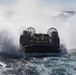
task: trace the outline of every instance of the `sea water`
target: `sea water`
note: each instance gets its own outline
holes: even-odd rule
[[[54,56],[50,57],[29,57],[25,58],[27,57],[21,58],[15,58],[9,57],[11,56],[5,53],[2,54],[4,55],[0,55],[0,75],[76,75],[76,55],[74,51],[74,53],[72,52],[70,53],[69,53],[65,55],[60,57],[61,56],[57,57],[52,57]]]
[[[53,3],[48,3],[44,1],[44,2],[40,0],[29,0],[31,1],[25,0],[18,0],[16,1],[14,0],[14,2],[10,4],[6,5],[7,4],[0,5],[0,75],[76,75],[76,11],[71,9],[74,7],[75,9],[75,4],[71,5],[60,5]],[[47,30],[52,27],[55,27],[58,31],[60,39],[60,44],[63,44],[65,47],[63,50],[66,48],[67,52],[68,53],[62,56],[55,56],[41,57],[27,57],[27,58],[23,56],[22,58],[21,54],[22,55],[19,50],[20,46],[19,45],[19,40],[20,36],[23,32],[23,30],[27,30],[25,29],[29,27],[33,27],[35,28],[37,33],[47,33]]]

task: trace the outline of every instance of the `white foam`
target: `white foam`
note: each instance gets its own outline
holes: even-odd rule
[[[61,6],[57,5],[52,5],[54,4],[46,5],[48,4],[44,5],[45,4],[41,3],[41,1],[35,0],[31,1],[25,0],[17,0],[15,4],[12,4],[8,6],[10,7],[6,6],[0,6],[1,9],[0,10],[1,10],[0,15],[0,38],[1,36],[0,41],[0,45],[4,46],[2,47],[4,48],[8,51],[7,52],[15,53],[14,51],[18,50],[18,48],[17,48],[19,45],[19,38],[23,30],[30,26],[35,28],[37,32],[44,33],[48,32],[47,31],[50,27],[54,27],[58,30],[61,42],[61,44],[67,45],[66,46],[68,49],[71,48],[72,48],[76,47],[76,34],[75,36],[76,32],[76,28],[75,24],[76,24],[75,18],[76,20],[76,15],[74,15],[68,18],[66,17],[67,18],[59,17],[53,17],[56,15],[60,13],[61,13],[62,9],[61,10]]]
[[[0,62],[0,66],[3,67],[7,67],[5,66],[7,65],[2,62]]]

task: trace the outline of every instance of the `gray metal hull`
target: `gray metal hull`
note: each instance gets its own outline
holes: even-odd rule
[[[54,47],[51,45],[28,45],[24,47],[25,51],[25,53],[60,53],[62,51],[58,48]]]
[[[43,57],[56,56],[62,56],[66,54],[67,54],[67,52],[66,48],[65,48],[61,46],[61,47],[56,49],[54,48],[53,47],[40,45],[41,46],[37,45],[39,46],[31,45],[33,46],[28,46],[26,47],[25,45],[24,50],[24,54],[23,55],[27,57]]]

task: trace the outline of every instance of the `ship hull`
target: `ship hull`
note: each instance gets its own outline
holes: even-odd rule
[[[50,45],[27,45],[29,46],[25,46],[24,49],[25,53],[60,53],[62,51],[58,48],[56,48]]]
[[[66,48],[62,47],[62,46],[58,48],[56,48],[51,45],[52,46],[48,45],[27,45],[29,46],[25,46],[23,47],[23,51],[22,51],[24,56],[29,57],[43,57],[56,56],[61,56],[67,54],[67,52]]]

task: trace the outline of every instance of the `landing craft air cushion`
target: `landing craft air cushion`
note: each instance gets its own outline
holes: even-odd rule
[[[32,27],[27,28],[24,32],[23,30],[23,33],[20,37],[20,43],[21,47],[24,51],[25,53],[29,53],[33,54],[31,53],[36,54],[43,54],[50,53],[53,54],[51,53],[56,54],[61,52],[60,47],[60,41],[58,33],[56,29],[54,28],[49,28],[49,31],[48,29],[47,34],[37,33],[36,34],[36,30]]]

